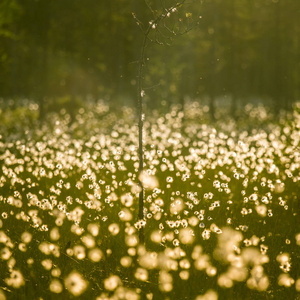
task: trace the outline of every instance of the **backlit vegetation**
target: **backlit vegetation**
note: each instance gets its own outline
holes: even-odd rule
[[[243,110],[244,117],[236,122],[220,110],[217,115],[218,120],[212,125],[207,119],[207,107],[194,103],[187,103],[184,111],[177,105],[165,113],[151,112],[145,122],[144,172],[141,177],[145,190],[144,220],[138,220],[138,172],[137,125],[131,108],[125,108],[117,114],[101,101],[80,108],[73,123],[65,110],[49,114],[42,124],[37,121],[37,104],[26,101],[15,110],[12,103],[1,109],[0,136],[0,260],[1,272],[0,299],[71,299],[75,297],[88,299],[295,299],[300,291],[299,262],[300,232],[299,224],[300,164],[300,105],[295,105],[293,112],[283,114],[275,121],[265,107],[248,105]],[[139,230],[144,227],[145,242],[139,243]]]

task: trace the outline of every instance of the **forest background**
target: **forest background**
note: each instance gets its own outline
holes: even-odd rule
[[[146,96],[145,101],[150,108],[158,108],[164,99],[171,103],[182,103],[188,97],[192,99],[207,99],[213,112],[216,99],[221,99],[234,110],[245,102],[261,100],[269,103],[277,111],[282,108],[289,108],[295,100],[299,100],[300,88],[300,53],[299,48],[300,26],[300,1],[290,0],[195,0],[187,1],[172,15],[166,28],[162,28],[159,39],[150,40],[147,46],[144,82]],[[161,12],[177,3],[173,1],[151,0],[147,1],[125,0],[112,1],[78,0],[0,0],[0,96],[4,99],[30,98],[38,102],[41,108],[49,108],[51,103],[62,103],[71,109],[80,101],[88,96],[95,99],[104,98],[112,105],[136,105],[136,97],[137,71],[143,37],[142,33],[133,14],[146,26],[154,13]],[[166,31],[179,32],[191,24],[194,28],[187,33],[176,37]]]

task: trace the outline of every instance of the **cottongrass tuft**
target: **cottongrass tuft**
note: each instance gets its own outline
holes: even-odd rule
[[[76,271],[72,271],[65,279],[64,282],[66,289],[74,296],[80,296],[86,289],[88,285],[88,282],[84,279],[82,275]]]

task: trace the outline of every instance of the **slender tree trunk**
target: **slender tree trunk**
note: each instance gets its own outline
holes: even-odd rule
[[[150,30],[156,30],[158,24],[173,12],[175,12],[177,7],[181,6],[185,0],[180,3],[177,3],[175,7],[168,8],[168,10],[164,9],[163,13],[157,16],[155,20],[147,23],[147,27],[145,29],[141,26],[143,33],[143,41],[141,47],[140,57],[138,63],[137,91],[138,109],[138,119],[139,117],[138,126],[138,133],[139,131],[138,144],[139,162],[138,177],[140,189],[139,196],[139,208],[138,217],[139,221],[144,220],[144,189],[142,180],[142,176],[144,166],[143,151],[143,123],[144,119],[143,112],[143,99],[144,95],[143,84],[143,71],[145,64],[145,52],[147,45],[147,41],[153,42],[157,42],[158,44],[162,44],[157,39],[153,40],[149,38]],[[140,244],[144,244],[144,229],[142,223],[140,227],[139,236]],[[140,21],[136,17],[134,13],[133,15],[136,20],[138,25],[140,25]],[[154,12],[147,2],[146,4],[153,14]]]
[[[39,121],[43,121],[45,117],[46,113],[46,107],[45,109],[46,103],[46,96],[48,92],[48,44],[47,42],[45,48],[40,51],[42,51],[41,56],[41,61],[38,70],[37,76],[39,76],[40,80],[38,90],[38,97],[40,106],[39,115]]]
[[[217,121],[216,120],[215,113],[215,96],[213,91],[210,95],[209,102],[209,110],[212,123],[213,122]]]
[[[214,34],[212,35],[211,44],[210,54],[211,66],[209,82],[209,89],[208,93],[209,99],[209,110],[211,121],[214,122],[216,121],[215,114],[215,100],[216,96],[217,78],[217,66],[218,62],[217,57],[218,59],[216,48],[217,50],[217,38],[218,34],[217,29],[218,28],[217,23],[219,20],[218,10],[214,2],[211,3],[213,11],[216,11],[213,15],[212,22],[213,28],[215,28]]]
[[[232,18],[231,23],[232,21],[231,28],[231,50],[232,52],[230,57],[231,71],[230,86],[232,98],[231,107],[230,109],[232,118],[236,119],[237,117],[237,88],[236,90],[237,84],[236,85],[237,75],[237,52],[236,31],[236,1],[234,0],[232,2]]]
[[[70,93],[69,109],[70,119],[70,126],[74,123],[75,119],[76,99],[76,79],[73,75],[70,88],[71,88]],[[74,53],[73,55],[72,53],[70,63],[72,75],[73,74],[75,74],[75,62]]]
[[[139,154],[139,167],[138,174],[140,190],[139,197],[139,211],[138,216],[139,220],[144,220],[144,189],[143,184],[141,180],[141,176],[143,171],[144,158],[143,160],[143,118],[144,120],[143,111],[143,100],[144,92],[142,87],[144,62],[145,52],[147,41],[148,35],[150,30],[150,26],[146,32],[145,32],[142,46],[141,51],[138,67],[137,89],[138,107],[138,116],[139,120],[138,124],[139,138],[138,136],[139,148],[138,152]],[[144,234],[143,227],[141,227],[139,233],[139,237],[140,243],[144,243]]]

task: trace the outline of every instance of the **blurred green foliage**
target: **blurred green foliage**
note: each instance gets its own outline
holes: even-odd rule
[[[159,33],[159,45],[149,41],[146,51],[145,90],[150,106],[157,107],[163,99],[170,99],[174,102],[179,102],[184,97],[213,99],[226,95],[236,107],[241,100],[250,98],[271,99],[275,108],[289,107],[295,100],[299,99],[300,83],[299,64],[300,2],[292,0],[234,0],[230,1],[214,0],[194,0],[185,3],[159,28],[153,29],[153,40]],[[135,104],[137,69],[143,35],[140,29],[168,8],[175,5],[175,1],[103,1],[89,0],[85,1],[73,0],[56,1],[40,0],[2,0],[0,4],[0,96],[5,98],[10,97],[31,97],[44,104],[45,98],[70,97],[91,95],[96,98],[108,95],[111,102],[118,104]],[[191,24],[195,25],[193,29],[186,34],[174,36],[172,31],[179,32]],[[136,23],[133,12],[140,21],[140,28]]]

